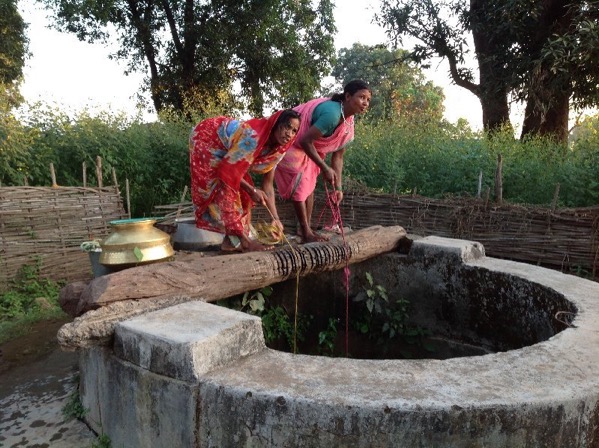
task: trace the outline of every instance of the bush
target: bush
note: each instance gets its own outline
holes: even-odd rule
[[[381,121],[371,123],[361,119],[356,126],[356,138],[345,154],[344,175],[380,192],[402,194],[416,191],[423,196],[438,198],[448,195],[477,195],[479,175],[482,171],[482,191],[493,188],[498,154],[503,158],[503,195],[505,201],[543,205],[551,205],[556,184],[560,184],[559,206],[575,207],[595,205],[599,200],[599,141],[597,116],[584,122],[570,147],[547,139],[533,138],[518,142],[510,130],[495,133],[492,138],[470,130],[464,121],[454,124],[424,120],[418,123]],[[30,120],[22,124],[5,115],[0,123],[0,137],[5,148],[0,154],[1,185],[22,185],[25,176],[30,185],[50,185],[49,163],[54,163],[59,185],[82,185],[81,163],[85,161],[88,167],[88,185],[96,184],[94,166],[97,155],[103,159],[103,180],[105,185],[113,184],[111,170],[115,169],[121,187],[129,179],[132,216],[150,216],[156,205],[178,202],[185,186],[190,184],[189,174],[188,139],[193,123],[175,114],[164,114],[156,123],[143,123],[141,119],[103,113],[93,116],[86,111],[71,117],[64,113],[38,104],[29,112]]]
[[[40,262],[33,265],[24,265],[15,277],[7,291],[0,294],[0,344],[25,332],[28,324],[47,318],[62,317],[66,316],[62,311],[58,302],[58,297],[61,285],[51,280],[40,277]]]

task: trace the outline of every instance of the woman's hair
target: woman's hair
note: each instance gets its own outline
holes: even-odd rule
[[[332,101],[341,102],[345,99],[345,95],[348,93],[352,95],[361,90],[366,90],[371,91],[370,87],[365,81],[357,79],[358,80],[353,80],[347,83],[344,87],[343,93],[338,93],[334,94],[331,98]]]
[[[300,113],[292,109],[284,109],[277,119],[272,129],[275,130],[280,126],[283,125],[287,125],[291,119],[300,119]]]

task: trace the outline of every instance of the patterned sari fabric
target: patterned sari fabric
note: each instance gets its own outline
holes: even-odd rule
[[[293,108],[302,115],[300,125],[295,142],[278,165],[275,172],[275,179],[279,195],[284,199],[291,199],[295,201],[305,201],[315,189],[317,179],[320,169],[313,160],[309,158],[305,151],[300,145],[301,137],[311,127],[312,114],[317,105],[331,99],[327,98],[318,98]],[[314,146],[321,158],[325,158],[327,154],[343,148],[354,139],[354,121],[352,116],[347,121],[347,125],[343,124],[337,127],[332,135],[328,137],[323,137],[314,141]]]
[[[249,234],[251,210],[254,204],[249,195],[239,187],[242,179],[253,185],[249,171],[259,174],[266,173],[275,167],[293,141],[272,150],[264,147],[268,140],[271,131],[281,111],[265,119],[253,119],[243,122],[224,117],[209,118],[199,123],[193,130],[190,137],[189,146],[191,177],[191,193],[195,211],[196,226],[202,229],[239,236]]]

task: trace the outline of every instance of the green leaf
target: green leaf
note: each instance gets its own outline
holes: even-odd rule
[[[259,311],[263,311],[264,309],[265,300],[263,295],[259,293],[257,293],[255,297],[255,299],[250,301],[250,307],[254,312]]]
[[[249,291],[246,291],[243,296],[242,299],[242,307],[245,307],[247,305],[249,296]]]
[[[143,254],[139,248],[139,247],[136,246],[133,250],[133,252],[138,262],[140,262],[142,261],[144,257]]]
[[[373,279],[372,275],[368,272],[366,272],[365,275],[370,286],[374,285],[373,284]]]
[[[372,313],[372,312],[374,305],[374,301],[370,299],[368,301],[367,299],[366,305],[369,312]]]

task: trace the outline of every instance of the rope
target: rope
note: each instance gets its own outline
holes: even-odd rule
[[[332,215],[332,227],[336,224],[339,226],[346,255],[344,271],[344,280],[346,292],[345,327],[345,348],[346,356],[349,356],[349,279],[350,275],[349,262],[349,249],[345,237],[343,223],[339,204],[334,200],[335,192],[329,192],[325,182],[325,204],[319,218],[318,223],[320,223],[326,207],[330,208]],[[297,355],[297,337],[298,315],[299,289],[299,281],[300,273],[298,268],[296,277],[295,300],[294,328],[293,341],[293,353]],[[299,254],[282,231],[282,237],[284,241],[290,248],[293,253],[299,258]],[[273,221],[276,220],[267,206],[266,208]]]
[[[349,357],[349,342],[348,338],[349,332],[349,280],[350,276],[349,261],[349,249],[345,237],[343,222],[342,220],[339,203],[334,200],[335,196],[335,191],[329,193],[327,186],[325,181],[325,194],[326,202],[319,218],[319,223],[324,213],[325,207],[329,207],[332,213],[331,228],[335,225],[339,227],[346,255],[344,271],[344,280],[346,292],[345,329],[345,347],[346,357]]]
[[[300,272],[299,267],[296,275],[295,298],[295,308],[294,321],[293,344],[293,353],[297,355],[297,337],[298,315],[299,289],[299,284]],[[299,254],[287,238],[283,232],[281,232],[283,241],[288,245],[291,250],[298,259],[300,258]],[[271,217],[272,220],[275,221],[275,219],[268,207],[265,207]]]

